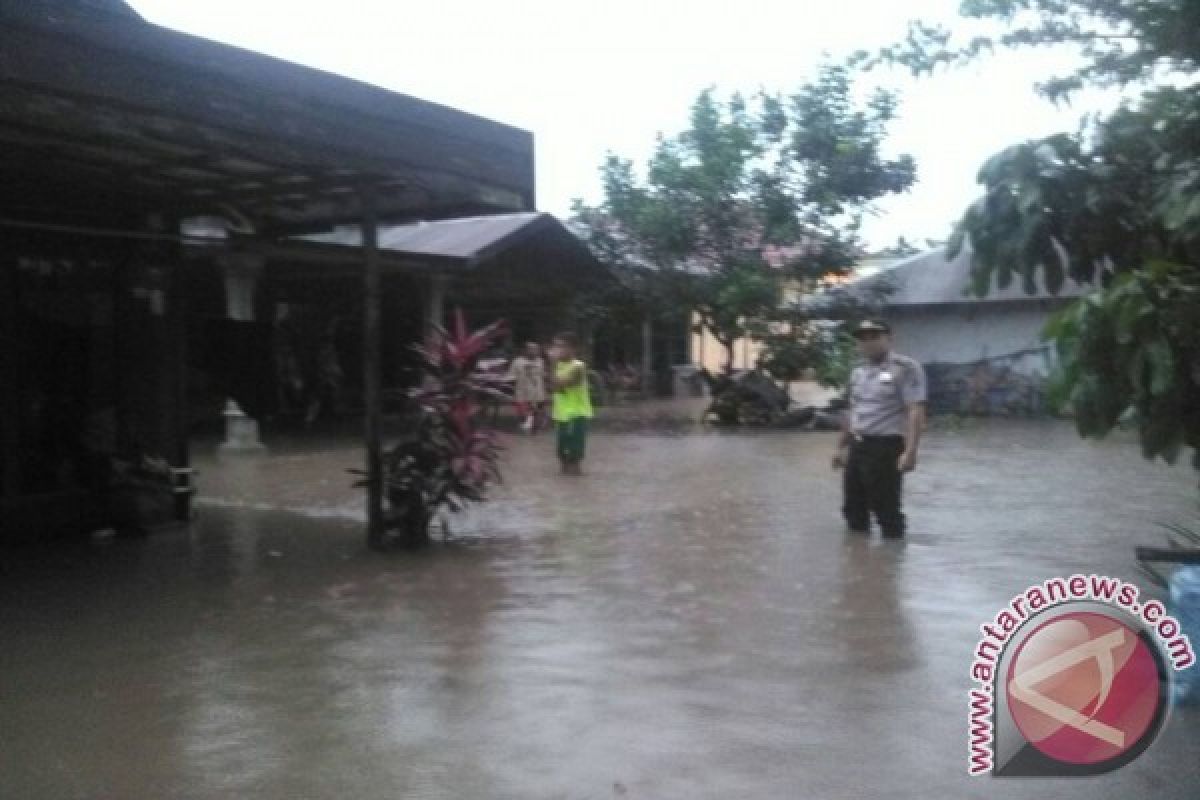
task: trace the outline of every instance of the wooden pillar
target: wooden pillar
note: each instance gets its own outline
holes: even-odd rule
[[[171,466],[185,474],[190,468],[188,389],[187,343],[188,335],[188,289],[183,271],[186,265],[179,248],[175,248],[168,278],[168,356],[169,362],[167,374],[172,397],[173,447]],[[190,478],[175,492],[175,520],[185,522],[190,520],[192,501]]]
[[[16,272],[16,253],[7,247],[10,240],[6,237],[0,241],[0,416],[0,498],[6,499],[14,497],[19,493],[20,475],[20,436],[18,425],[20,420],[18,352],[20,333],[17,329],[18,306]]]
[[[586,320],[579,324],[580,332],[582,357],[586,364],[591,368],[595,369],[595,324],[590,320]]]
[[[426,299],[425,320],[424,331],[427,338],[435,327],[445,328],[445,305],[448,283],[448,276],[440,274],[430,275]]]
[[[217,257],[217,265],[221,269],[224,282],[227,319],[238,322],[255,322],[256,316],[258,287],[265,264],[265,258],[256,254],[245,252],[230,252]],[[223,415],[225,422],[225,439],[217,449],[223,455],[259,453],[265,450],[260,437],[258,421],[245,413],[233,398],[228,397]]]
[[[378,244],[378,222],[375,189],[367,185],[360,190],[363,215],[362,223],[364,266],[364,327],[363,354],[367,491],[367,529],[369,547],[379,548],[384,544],[382,429],[381,345],[382,301],[381,272]]]

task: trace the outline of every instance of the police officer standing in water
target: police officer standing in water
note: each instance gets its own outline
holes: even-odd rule
[[[869,531],[871,514],[876,518],[885,538],[902,538],[906,532],[901,500],[903,474],[916,468],[919,441],[924,424],[927,393],[924,369],[914,359],[892,352],[889,325],[878,321],[864,321],[853,330],[863,362],[852,370],[849,383],[849,408],[843,419],[843,429],[832,466],[844,469],[844,494],[843,513],[850,531],[864,534]]]

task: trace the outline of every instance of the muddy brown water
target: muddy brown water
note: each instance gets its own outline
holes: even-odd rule
[[[13,550],[0,555],[0,799],[181,798],[542,798],[1199,797],[1200,712],[1173,712],[1160,739],[1136,762],[1109,776],[1084,780],[991,780],[966,777],[966,690],[977,628],[1023,587],[1057,574],[1100,572],[1150,585],[1134,566],[1133,545],[1162,541],[1154,522],[1195,519],[1195,477],[1189,469],[1146,464],[1128,441],[1084,443],[1063,423],[977,423],[931,434],[907,492],[912,534],[905,544],[846,536],[838,519],[838,476],[827,467],[833,439],[826,434],[597,434],[583,479],[556,475],[548,437],[508,439],[506,482],[490,504],[451,522],[451,540],[418,554],[379,555],[364,550],[360,500],[344,471],[361,458],[352,441],[277,444],[272,457],[234,461],[202,458],[200,515],[191,529],[141,539]]]

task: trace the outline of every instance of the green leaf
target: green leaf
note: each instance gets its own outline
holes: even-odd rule
[[[1174,358],[1170,346],[1166,340],[1160,338],[1152,341],[1145,348],[1146,358],[1150,367],[1150,392],[1153,396],[1160,397],[1168,393],[1174,388],[1176,375]]]
[[[1044,325],[1041,336],[1044,341],[1056,340],[1074,331],[1078,305],[1078,300],[1050,315]]]
[[[1140,294],[1131,294],[1124,298],[1116,315],[1116,321],[1115,334],[1119,344],[1128,344],[1134,341],[1137,335],[1140,321],[1146,317],[1152,310],[1144,295]]]

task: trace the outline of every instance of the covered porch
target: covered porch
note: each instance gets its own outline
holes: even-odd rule
[[[252,322],[258,309],[237,296],[255,270],[295,251],[295,237],[353,223],[361,230],[361,246],[303,257],[312,268],[348,266],[361,301],[362,387],[372,504],[377,509],[384,273],[398,261],[378,248],[380,225],[533,209],[533,139],[527,132],[365,84],[153,26],[132,15],[78,3],[4,5],[0,10],[5,43],[0,55],[0,338],[0,539],[84,531],[111,523],[115,463],[161,469],[171,482],[169,503],[155,514],[181,521],[190,518],[188,366],[206,316]]]

